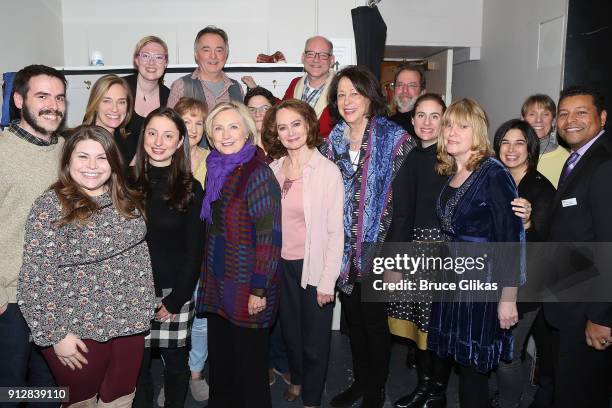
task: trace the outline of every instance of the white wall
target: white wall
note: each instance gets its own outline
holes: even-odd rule
[[[290,63],[298,63],[305,39],[316,34],[338,39],[353,39],[351,9],[364,4],[364,0],[163,0],[108,0],[102,1],[62,0],[65,45],[64,57],[66,66],[87,66],[92,50],[102,51],[106,65],[130,65],[134,44],[143,36],[153,34],[161,36],[170,45],[170,64],[193,64],[193,40],[196,33],[206,25],[213,24],[225,29],[230,37],[230,63],[254,62],[258,52],[271,53],[281,49]],[[481,43],[482,23],[482,0],[431,0],[427,2],[409,2],[405,0],[383,0],[379,7],[388,27],[388,45],[439,45],[453,47],[479,47]]]
[[[170,50],[169,63],[174,64],[193,64],[193,40],[198,31],[207,25],[215,25],[227,30],[230,43],[229,63],[255,62],[258,53],[272,53],[280,49],[291,63],[298,63],[305,39],[318,33],[333,38],[353,38],[350,11],[359,0],[205,0],[175,0],[171,2],[164,0],[109,0],[103,1],[62,0],[65,45],[64,57],[66,66],[79,66],[88,65],[91,52],[95,50],[101,51],[106,65],[130,65],[134,45],[143,36],[152,34],[160,36],[167,42]]]
[[[52,66],[59,66],[63,65],[64,48],[63,43],[61,0],[21,0],[2,2],[2,22],[0,26],[0,49],[3,54],[0,58],[0,73],[11,71],[17,71],[27,65],[36,63]]]
[[[430,0],[426,1],[390,0],[383,0],[378,6],[387,26],[387,45],[418,45],[460,47],[479,47],[482,42],[482,20],[483,0]],[[505,0],[509,3],[514,3],[515,0]]]
[[[471,97],[480,102],[488,113],[491,123],[491,134],[506,120],[519,116],[522,103],[528,95],[538,92],[547,94],[557,100],[562,83],[564,44],[566,32],[567,0],[486,0],[484,4],[481,60],[454,65],[452,93],[454,100],[464,97]]]

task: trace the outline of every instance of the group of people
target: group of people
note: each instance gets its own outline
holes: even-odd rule
[[[322,405],[330,351],[332,313],[337,290],[346,320],[353,364],[353,382],[329,402],[333,407],[382,407],[385,403],[393,334],[414,341],[418,387],[394,403],[396,407],[446,407],[446,389],[453,363],[459,367],[461,407],[489,407],[488,373],[497,369],[500,407],[519,407],[522,394],[521,353],[533,325],[548,380],[538,406],[603,407],[607,402],[612,313],[609,303],[573,304],[517,304],[517,293],[530,275],[519,263],[490,302],[477,302],[459,296],[439,303],[418,294],[396,303],[362,301],[374,259],[385,242],[436,242],[611,241],[606,206],[611,190],[604,187],[612,174],[612,142],[604,131],[606,111],[599,93],[579,86],[563,90],[557,105],[546,95],[529,96],[517,118],[503,124],[490,142],[486,112],[475,100],[461,99],[447,107],[441,96],[426,91],[425,75],[419,67],[404,64],[397,69],[394,88],[397,113],[390,117],[379,81],[365,66],[348,66],[335,74],[332,42],[320,36],[307,39],[302,56],[305,74],[292,82],[282,101],[246,76],[247,93],[222,71],[230,48],[224,30],[210,26],[200,31],[193,42],[197,69],[165,88],[162,79],[169,60],[165,41],[152,35],[139,40],[132,58],[136,73],[127,77],[106,74],[93,85],[82,126],[63,131],[66,80],[60,71],[41,65],[26,66],[15,76],[13,101],[20,114],[0,136],[0,213],[6,222],[1,233],[4,256],[0,263],[0,350],[0,386],[69,386],[69,407],[153,407],[152,355],[159,352],[164,364],[163,390],[158,399],[159,406],[182,407],[189,389],[196,400],[208,400],[209,407],[271,407],[270,386],[278,373],[288,386],[283,396],[288,402],[301,398],[304,408]],[[201,376],[207,359],[209,382]],[[558,144],[557,133],[573,154]],[[494,264],[487,275],[497,279]]]

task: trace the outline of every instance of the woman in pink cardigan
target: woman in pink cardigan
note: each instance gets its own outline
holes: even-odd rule
[[[304,407],[320,406],[328,363],[335,283],[339,275],[343,251],[343,212],[344,190],[338,167],[319,153],[316,146],[322,143],[315,111],[306,103],[295,99],[284,101],[270,109],[265,116],[263,128],[274,142],[272,149],[275,157],[281,157],[270,165],[281,185],[282,219],[282,266],[280,315],[283,334],[287,345],[291,383],[284,395],[285,400],[293,401],[301,394]]]

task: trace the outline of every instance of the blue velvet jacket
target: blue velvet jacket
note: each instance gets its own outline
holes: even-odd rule
[[[512,212],[511,200],[518,197],[517,188],[510,174],[501,163],[492,158],[487,158],[481,164],[470,176],[442,208],[439,198],[435,209],[441,222],[441,229],[447,241],[464,242],[498,243],[505,242],[525,242],[525,233],[521,219]],[[490,282],[492,278],[502,286],[521,286],[525,281],[525,267],[524,252],[518,252],[519,246],[500,248],[488,248],[489,253],[494,250],[506,252],[497,253],[498,257],[490,257],[488,272],[485,278]],[[510,253],[517,255],[514,259],[508,259],[506,255]],[[443,190],[448,188],[448,181]]]
[[[501,163],[494,159],[488,157],[480,165],[454,193],[443,207],[439,198],[436,209],[441,221],[441,229],[448,241],[463,242],[524,242],[525,235],[521,220],[512,211],[511,202],[517,195],[517,189],[511,176]],[[488,372],[498,364],[500,359],[507,360],[512,359],[512,331],[500,329],[497,313],[498,292],[494,292],[487,302],[475,302],[471,297],[458,293],[452,298],[432,306],[428,337],[428,348],[442,357],[451,356],[462,365],[471,365],[481,372]],[[489,282],[497,282],[499,289],[509,286],[519,286],[525,281],[524,252],[513,247],[516,257],[507,257],[508,253],[489,255],[489,261],[482,275],[478,277]],[[475,252],[481,251],[484,247],[475,247]],[[449,188],[447,183],[443,189]]]

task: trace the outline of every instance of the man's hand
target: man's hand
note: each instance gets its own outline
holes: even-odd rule
[[[0,306],[0,315],[1,315],[7,310],[8,304],[8,303],[2,306]]]
[[[597,350],[606,350],[612,343],[612,328],[594,323],[589,320],[586,325],[585,331],[586,339],[587,344]]]

